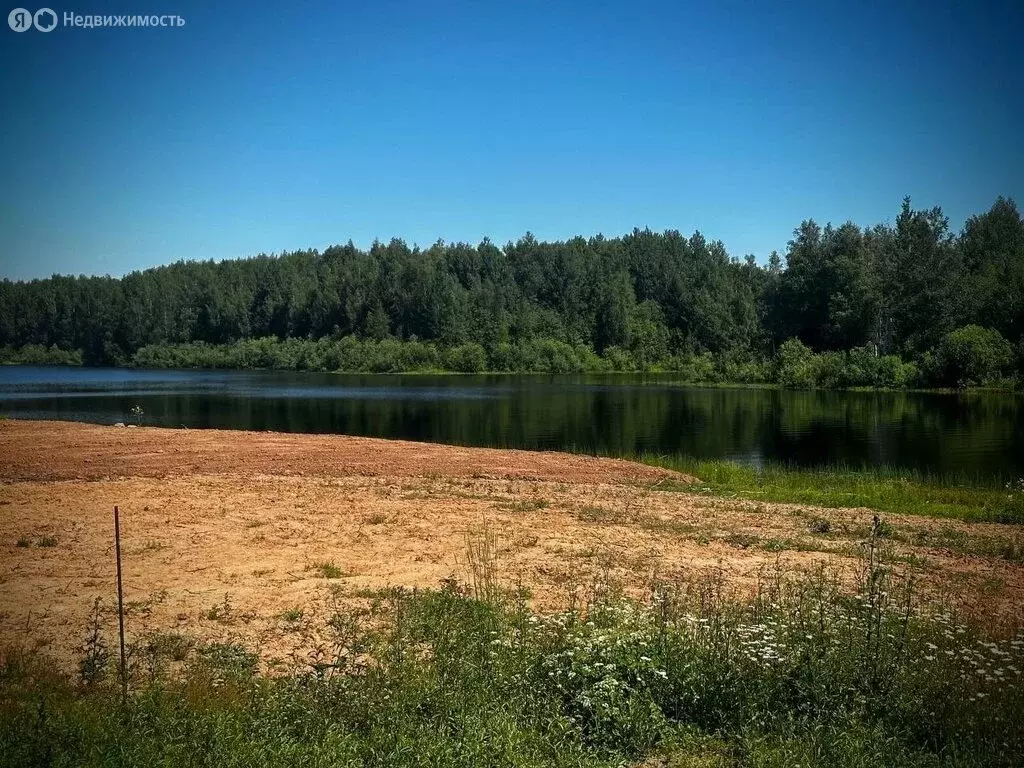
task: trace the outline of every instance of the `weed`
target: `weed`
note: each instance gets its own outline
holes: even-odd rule
[[[102,631],[101,617],[102,611],[102,603],[100,598],[96,598],[89,617],[87,635],[83,646],[84,652],[79,664],[79,674],[82,684],[87,687],[96,685],[104,679],[107,674],[110,656]]]
[[[727,536],[723,539],[726,543],[733,547],[745,549],[760,543],[760,538],[754,534],[735,533]]]
[[[872,528],[872,536],[879,538],[889,539],[893,537],[895,533],[894,529],[888,522],[876,515],[873,517]]]
[[[57,546],[57,537],[52,535],[47,535],[39,538],[37,542],[37,547],[49,548]]]
[[[22,535],[17,539],[16,546],[23,548],[31,547],[32,543],[32,538]]]
[[[321,577],[327,579],[338,579],[344,576],[343,570],[332,561],[316,564],[314,567]]]
[[[212,674],[214,683],[222,682],[226,678],[238,681],[251,680],[257,672],[259,660],[257,656],[240,644],[224,642],[216,642],[200,646],[196,651],[195,663],[196,668]]]
[[[548,500],[541,498],[534,498],[498,504],[499,508],[512,512],[523,513],[538,511],[548,508],[551,504]]]
[[[582,507],[576,515],[579,520],[583,522],[602,524],[621,524],[627,522],[627,517],[624,512],[594,505],[587,505]]]
[[[299,607],[291,607],[282,612],[281,619],[287,623],[296,623],[302,620],[304,613],[303,609]]]
[[[177,632],[159,632],[151,634],[148,640],[147,645],[151,652],[163,658],[167,658],[176,662],[184,661],[195,644],[195,640],[187,635]]]
[[[212,621],[217,621],[223,623],[227,623],[231,621],[233,617],[233,608],[231,603],[229,594],[226,593],[222,602],[211,606],[205,613],[205,619]]]
[[[141,425],[144,412],[140,405],[136,404],[129,409],[129,418],[137,425]]]
[[[769,539],[762,542],[760,545],[763,550],[770,552],[777,552],[796,549],[800,548],[795,543],[787,539]]]
[[[497,571],[495,559],[496,541],[495,536],[485,521],[478,531],[466,534],[466,542],[467,560],[470,572],[472,591],[477,600],[490,601],[496,599],[500,593],[497,581]]]
[[[831,526],[830,521],[822,517],[814,517],[808,524],[807,528],[810,533],[821,535],[829,534],[831,530]]]

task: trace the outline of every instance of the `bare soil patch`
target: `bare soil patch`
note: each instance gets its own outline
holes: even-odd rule
[[[0,422],[0,480],[104,480],[123,477],[160,477],[201,474],[348,476],[390,476],[487,477],[507,479],[552,480],[570,483],[653,481],[663,478],[687,479],[678,473],[625,461],[559,453],[475,448],[347,436],[234,431],[113,427],[62,422],[8,420]]]
[[[111,638],[116,627],[112,513],[115,503],[121,510],[129,639],[172,630],[197,641],[233,641],[257,647],[265,661],[304,659],[336,604],[357,602],[385,587],[435,587],[446,577],[468,582],[467,540],[494,539],[493,569],[501,584],[524,586],[539,610],[558,608],[598,579],[639,595],[656,579],[688,580],[713,568],[738,590],[752,593],[773,571],[826,566],[851,575],[858,567],[859,544],[871,524],[871,510],[834,510],[733,500],[659,490],[659,482],[680,476],[634,463],[550,453],[477,449],[358,438],[233,432],[113,428],[58,422],[0,422],[0,643],[34,646],[70,663],[78,658],[94,599],[103,599],[103,623]],[[1016,529],[998,525],[954,523],[907,516],[887,516],[887,525],[898,535],[891,545],[894,558],[917,571],[925,588],[975,612],[1013,618],[1024,591],[1024,567],[1003,554]],[[950,542],[947,547],[913,545],[918,531],[933,533],[926,540]],[[957,548],[969,538],[973,555]]]

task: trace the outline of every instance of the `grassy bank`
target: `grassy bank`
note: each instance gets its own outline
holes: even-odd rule
[[[634,458],[647,464],[668,468],[700,478],[701,484],[696,486],[684,485],[679,489],[752,500],[845,508],[866,507],[880,512],[921,515],[967,521],[1024,524],[1024,479],[1006,483],[982,478],[944,478],[930,477],[906,470],[886,467],[855,469],[841,467],[810,469],[770,465],[758,468],[723,460],[705,460],[679,455],[642,454]]]
[[[991,637],[933,606],[920,606],[912,583],[883,564],[881,541],[867,541],[862,574],[851,592],[826,571],[808,575],[767,574],[755,599],[736,602],[713,570],[684,583],[652,583],[649,601],[627,601],[606,580],[568,586],[571,610],[550,617],[531,614],[521,598],[499,590],[486,541],[472,543],[473,587],[447,583],[440,590],[414,593],[397,589],[366,596],[327,617],[315,649],[280,676],[261,676],[252,650],[228,642],[196,647],[188,637],[172,633],[147,636],[131,644],[131,694],[122,706],[106,638],[97,626],[87,633],[78,676],[63,676],[32,653],[0,656],[0,764],[14,766],[62,765],[371,766],[609,766],[636,765],[713,766],[1014,766],[1024,753],[1023,635]],[[302,624],[302,612],[282,620]]]

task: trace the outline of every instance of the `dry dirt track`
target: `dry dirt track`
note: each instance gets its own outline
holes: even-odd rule
[[[658,490],[658,482],[681,477],[633,463],[549,453],[477,449],[347,437],[101,427],[69,423],[1,421],[0,440],[0,644],[38,647],[66,661],[76,659],[94,599],[103,598],[106,630],[116,627],[111,508],[121,509],[129,639],[142,639],[152,632],[174,630],[201,641],[234,639],[258,646],[265,660],[301,656],[335,604],[386,586],[432,587],[449,576],[468,581],[467,538],[479,541],[485,530],[494,538],[498,579],[527,586],[540,609],[561,605],[571,588],[602,574],[639,593],[655,574],[682,580],[716,567],[738,588],[751,590],[765,570],[829,563],[852,571],[857,535],[870,522],[870,510],[817,510]],[[987,611],[1011,611],[1024,593],[1024,569],[1001,559],[903,547],[902,553],[927,562],[923,577],[930,586]],[[1004,536],[1005,528],[890,516],[889,524],[908,531],[940,526],[978,536]],[[823,538],[808,532],[808,522],[818,516],[830,521],[833,533]],[[333,578],[324,578],[322,563],[338,566]],[[297,622],[281,617],[292,608],[303,611]]]

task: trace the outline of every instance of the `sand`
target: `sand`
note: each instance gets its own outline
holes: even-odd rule
[[[195,642],[238,641],[258,651],[268,664],[300,663],[312,651],[330,614],[361,604],[386,587],[430,588],[447,579],[473,583],[467,545],[491,542],[486,572],[503,587],[524,587],[537,610],[556,610],[600,580],[640,597],[656,580],[688,581],[715,570],[739,593],[752,594],[772,573],[827,567],[852,579],[859,567],[858,544],[871,522],[870,509],[835,510],[720,498],[677,490],[696,479],[630,462],[564,454],[470,448],[365,438],[225,431],[111,427],[58,422],[1,421],[0,432],[0,646],[37,649],[70,666],[80,657],[91,610],[99,598],[104,632],[114,638],[116,597],[112,509],[120,507],[128,641],[141,645],[155,633],[177,632]],[[925,588],[970,611],[1013,621],[1024,590],[1024,567],[995,555],[986,558],[898,543],[891,551],[917,571]],[[888,515],[888,525],[903,532],[942,530],[1001,541],[1017,532],[1007,527]],[[816,517],[830,521],[829,535],[813,534],[808,526]]]

